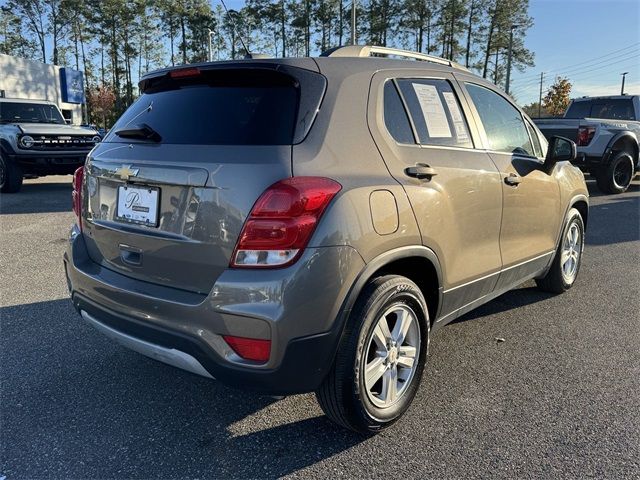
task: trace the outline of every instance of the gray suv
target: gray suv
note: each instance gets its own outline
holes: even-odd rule
[[[394,423],[410,405],[428,361],[429,340],[436,329],[527,280],[535,279],[543,290],[560,293],[574,285],[580,267],[588,212],[588,195],[582,173],[569,162],[575,157],[575,143],[558,137],[548,143],[530,120],[496,87],[445,59],[376,47],[343,47],[318,58],[248,60],[199,64],[156,71],[140,80],[141,96],[94,149],[74,178],[74,210],[78,216],[63,260],[74,306],[86,322],[128,347],[157,360],[233,385],[276,396],[313,391],[329,418],[358,432],[376,432]],[[380,55],[406,56],[415,61],[385,58]]]
[[[21,188],[24,177],[36,177],[48,175],[70,175],[83,164],[88,153],[101,138],[95,129],[68,125],[67,124],[56,104],[42,100],[33,100],[0,98],[0,193],[17,193]]]

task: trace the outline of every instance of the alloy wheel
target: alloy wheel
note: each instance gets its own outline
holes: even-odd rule
[[[420,349],[420,327],[418,319],[414,311],[408,306],[404,304],[396,304],[388,309],[380,316],[368,341],[364,369],[364,382],[368,398],[376,406],[380,408],[388,408],[397,402],[407,390],[413,378],[417,368]]]
[[[569,284],[573,283],[577,274],[580,258],[582,251],[582,242],[580,229],[577,223],[573,222],[570,226],[564,239],[561,257],[562,274],[566,282]]]

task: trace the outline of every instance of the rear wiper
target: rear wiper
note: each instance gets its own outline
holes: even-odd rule
[[[123,128],[115,131],[114,133],[118,136],[124,138],[128,138],[152,141],[155,142],[160,142],[162,139],[160,135],[152,128],[148,125],[143,123],[127,128]]]

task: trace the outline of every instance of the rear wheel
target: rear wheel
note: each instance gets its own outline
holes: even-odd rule
[[[391,425],[403,415],[410,405],[417,391],[427,357],[429,336],[429,322],[425,300],[418,287],[406,277],[391,275],[374,279],[364,290],[352,312],[331,371],[315,395],[326,415],[336,423],[361,433],[374,433]]]
[[[623,151],[614,154],[608,164],[601,169],[596,175],[596,180],[598,188],[604,193],[611,194],[622,193],[627,190],[634,176],[634,162],[631,154]]]
[[[536,280],[538,287],[543,290],[553,293],[562,293],[572,287],[577,277],[581,263],[584,246],[584,224],[581,215],[577,209],[573,208],[569,211],[563,232],[553,263],[545,277]]]
[[[23,177],[22,169],[17,165],[7,160],[5,156],[0,151],[0,192],[5,193],[15,193],[19,191],[22,185]]]

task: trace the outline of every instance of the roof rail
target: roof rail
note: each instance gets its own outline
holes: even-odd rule
[[[386,56],[394,56],[429,62],[448,66],[459,69],[466,70],[466,68],[450,60],[435,56],[406,50],[378,46],[358,45],[352,45],[334,48],[322,53],[321,56],[332,57],[370,57],[375,55]]]

